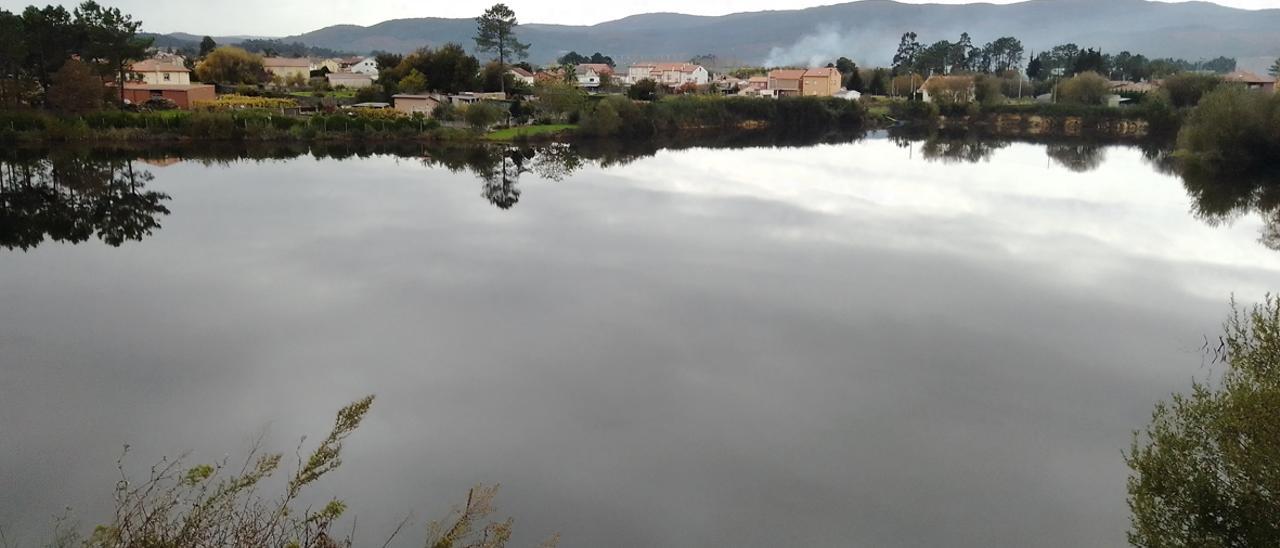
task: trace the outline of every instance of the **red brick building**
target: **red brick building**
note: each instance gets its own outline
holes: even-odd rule
[[[171,100],[181,109],[190,109],[195,101],[211,101],[216,99],[215,86],[207,84],[162,84],[126,83],[124,87],[124,99],[133,104],[141,104],[155,97],[160,97]]]

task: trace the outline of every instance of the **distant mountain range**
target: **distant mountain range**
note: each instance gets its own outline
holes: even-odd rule
[[[1222,55],[1239,58],[1244,66],[1265,67],[1280,54],[1280,9],[1241,10],[1204,2],[1167,3],[1144,0],[1033,0],[1012,4],[907,4],[886,0],[866,0],[814,8],[702,16],[661,13],[638,15],[590,26],[530,24],[519,27],[519,38],[531,44],[530,61],[542,65],[571,50],[582,53],[603,52],[622,64],[640,60],[686,60],[696,55],[713,54],[731,63],[776,65],[825,63],[845,55],[864,65],[888,65],[903,32],[915,31],[924,44],[943,39],[955,41],[962,32],[969,32],[977,46],[1004,35],[1018,37],[1030,53],[1068,42],[1113,53],[1126,50],[1154,57],[1176,57],[1194,60]],[[473,19],[418,18],[393,20],[370,26],[337,25],[280,40],[344,51],[367,52],[378,50],[404,52],[454,41],[470,48],[475,27]],[[221,43],[234,43],[245,37],[214,37]],[[199,40],[195,35],[174,34],[173,40]]]

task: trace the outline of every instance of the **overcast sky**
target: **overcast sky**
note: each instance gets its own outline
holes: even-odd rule
[[[214,2],[187,0],[106,0],[106,4],[120,7],[145,22],[145,30],[164,33],[178,31],[202,34],[225,35],[246,34],[276,36],[298,34],[334,24],[352,24],[369,25],[390,19],[424,17],[473,17],[497,0],[455,0],[451,2],[411,0],[278,0],[268,2],[253,0],[225,0]],[[711,15],[772,9],[792,9],[835,3],[829,0],[704,0],[697,2],[682,0],[618,0],[606,2],[595,0],[506,0],[525,23],[591,24],[640,13],[671,12]],[[1219,4],[1251,9],[1280,8],[1280,0],[1217,0]],[[0,8],[16,10],[35,2],[31,0],[0,0]],[[904,0],[913,3],[970,3],[970,0]],[[1009,0],[988,0],[994,3],[1013,3]],[[69,5],[79,3],[71,0],[57,3]]]

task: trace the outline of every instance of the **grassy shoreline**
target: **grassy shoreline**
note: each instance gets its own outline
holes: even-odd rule
[[[483,131],[445,126],[432,118],[351,112],[302,116],[267,110],[129,112],[108,110],[78,115],[64,115],[34,110],[0,111],[0,143],[134,142],[143,143],[227,141],[262,142],[476,142],[563,142],[580,139],[609,138],[650,140],[670,136],[715,132],[748,133],[766,131],[800,134],[852,129],[869,130],[907,126],[980,129],[998,126],[1033,135],[1025,129],[1027,120],[1048,121],[1046,132],[1090,136],[1116,131],[1117,122],[1138,122],[1144,125],[1140,135],[1118,135],[1124,137],[1145,137],[1147,133],[1175,133],[1182,122],[1179,114],[1145,109],[1022,104],[993,106],[964,116],[941,116],[926,103],[897,102],[864,104],[834,99],[800,98],[772,101],[736,98],[684,98],[646,103],[619,100],[604,102],[584,111],[571,123],[548,123]]]

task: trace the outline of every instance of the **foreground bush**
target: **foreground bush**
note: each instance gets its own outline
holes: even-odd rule
[[[341,465],[344,441],[358,428],[374,401],[372,395],[340,409],[330,432],[305,458],[300,457],[298,468],[286,477],[278,493],[268,496],[261,493],[281,469],[283,453],[260,453],[256,446],[238,467],[227,461],[190,465],[180,460],[167,460],[154,467],[148,477],[135,483],[123,473],[115,491],[116,508],[112,520],[95,528],[86,540],[61,537],[59,545],[81,544],[88,548],[197,548],[232,547],[333,548],[353,546],[353,538],[335,535],[335,525],[348,509],[345,503],[335,498],[317,510],[298,502],[304,491]],[[429,524],[427,547],[434,548],[465,546],[500,548],[511,538],[512,520],[490,521],[498,486],[479,486],[471,491],[465,505],[457,508],[443,521]],[[554,545],[555,536],[543,546]],[[393,539],[401,530],[389,532]]]
[[[1269,298],[1245,313],[1235,308],[1227,322],[1216,361],[1226,368],[1217,382],[1194,383],[1190,395],[1175,395],[1170,403],[1159,403],[1145,432],[1137,435],[1125,460],[1132,471],[1127,484],[1131,511],[1130,543],[1143,547],[1199,546],[1210,547],[1280,546],[1280,421],[1275,420],[1280,414],[1280,300]]]

